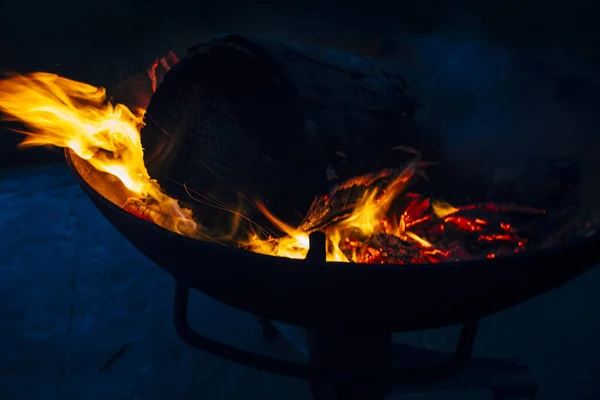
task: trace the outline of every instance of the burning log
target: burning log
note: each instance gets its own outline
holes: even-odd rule
[[[305,258],[310,245],[309,233],[318,230],[326,233],[326,260],[376,264],[435,263],[497,257],[560,242],[564,237],[586,236],[598,229],[594,222],[573,224],[579,198],[573,189],[579,186],[578,165],[568,160],[537,161],[502,184],[482,185],[484,196],[451,205],[435,198],[441,194],[433,179],[427,188],[414,186],[415,178],[426,176],[420,153],[411,147],[392,145],[402,135],[404,143],[424,139],[418,132],[410,117],[415,106],[401,90],[390,97],[391,75],[382,69],[370,74],[354,67],[342,68],[326,53],[299,52],[295,47],[271,42],[252,42],[236,37],[226,37],[191,50],[190,55],[175,67],[154,99],[147,116],[148,132],[140,138],[143,112],[107,101],[106,90],[43,72],[0,80],[0,110],[28,125],[27,137],[21,145],[53,145],[68,148],[92,170],[109,176],[114,185],[92,186],[107,199],[130,213],[180,234],[225,245],[239,246],[258,253],[291,258]],[[387,108],[360,107],[368,96],[346,99],[347,88],[358,90],[369,82],[371,90],[368,104],[382,96],[381,75],[388,80]],[[205,210],[195,215],[165,191],[152,177],[158,178],[171,192],[225,212],[232,225]],[[303,205],[302,195],[317,195],[298,224],[288,223],[276,205]],[[254,216],[235,208],[235,200],[251,195],[257,210],[284,236],[271,233],[270,229],[253,220]],[[144,83],[150,93],[161,80],[158,65],[166,71],[172,64],[165,58],[155,62],[144,79],[131,80],[127,85]],[[530,222],[547,212],[534,205],[546,205],[553,215],[542,224]],[[500,186],[508,200],[522,204],[495,203],[504,196],[484,190]],[[152,175],[146,170],[142,140],[150,151],[149,164],[155,166]],[[276,132],[288,127],[293,141],[286,144]],[[283,68],[291,60],[303,60],[301,71]],[[465,182],[463,173],[446,180],[457,190],[456,180]],[[396,150],[402,150],[413,159],[403,164]],[[226,79],[242,65],[242,79]],[[352,80],[344,87],[338,73],[349,75]],[[324,176],[336,183],[325,193]],[[146,97],[133,97],[130,105],[134,106]],[[363,133],[372,125],[375,137]],[[328,76],[333,83],[329,89],[323,77]],[[275,201],[275,207],[265,205],[264,199]],[[471,196],[477,191],[459,190]],[[314,96],[315,92],[324,91],[322,97]],[[344,124],[329,124],[333,120]]]
[[[155,200],[146,198],[142,199],[138,198],[130,198],[122,205],[123,209],[140,218],[157,224],[175,232],[192,237],[198,236],[199,231],[197,225],[183,215],[174,218],[173,213],[169,213],[164,209],[165,205],[158,204]],[[169,205],[173,207],[174,203]]]
[[[326,191],[327,179],[341,181],[370,172],[400,166],[404,161],[400,152],[391,149],[398,144],[413,146],[426,154],[432,153],[439,142],[422,134],[412,118],[418,103],[407,94],[406,84],[399,70],[361,56],[332,50],[303,47],[276,41],[227,35],[206,44],[197,45],[167,74],[150,102],[141,136],[149,173],[170,193],[181,199],[210,196],[211,201],[228,210],[237,209],[241,199],[258,199],[289,223],[299,223],[315,195]]]

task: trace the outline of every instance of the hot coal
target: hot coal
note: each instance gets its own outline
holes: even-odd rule
[[[330,254],[337,249],[344,255],[339,261],[379,264],[386,263],[435,263],[500,257],[571,240],[576,236],[584,236],[593,230],[593,224],[575,217],[580,209],[577,199],[579,182],[576,165],[568,160],[539,160],[527,163],[518,179],[514,177],[509,185],[493,182],[487,186],[482,185],[479,199],[483,201],[454,206],[439,200],[435,195],[439,188],[434,181],[416,178],[427,175],[421,167],[427,164],[417,160],[400,170],[389,169],[353,178],[336,186],[327,195],[316,197],[299,229],[303,231],[326,230],[330,239]],[[374,191],[379,191],[378,197],[386,197],[394,186],[398,192],[394,196],[393,203],[372,229],[350,221],[361,218],[361,208],[365,208],[365,199]],[[445,178],[461,187],[460,176],[446,174]],[[494,202],[489,199],[511,198],[519,200],[523,203]],[[379,207],[376,197],[369,206]],[[400,188],[393,182],[406,182]]]

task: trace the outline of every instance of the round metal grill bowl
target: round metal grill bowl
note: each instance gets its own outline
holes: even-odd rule
[[[350,329],[381,330],[397,332],[432,328],[477,319],[520,303],[573,279],[600,261],[600,234],[596,233],[586,238],[556,247],[526,252],[507,257],[455,263],[408,265],[368,265],[341,263],[325,263],[266,256],[204,242],[177,234],[134,216],[122,209],[123,199],[104,197],[106,187],[117,184],[107,175],[93,169],[88,163],[67,149],[65,156],[71,171],[99,210],[126,238],[151,260],[174,276],[177,281],[234,307],[268,319],[305,327],[342,327]]]

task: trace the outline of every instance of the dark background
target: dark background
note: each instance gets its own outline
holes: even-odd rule
[[[596,8],[592,1],[438,1],[354,2],[350,5],[331,1],[265,2],[219,1],[209,2],[153,1],[89,2],[69,0],[24,2],[0,0],[0,67],[18,72],[49,71],[108,88],[124,77],[144,70],[150,62],[171,49],[182,55],[190,45],[209,39],[212,33],[229,32],[268,35],[288,40],[360,51],[372,56],[393,56],[408,66],[409,82],[424,106],[418,118],[444,132],[458,158],[491,158],[530,152],[557,155],[578,155],[584,165],[585,184],[600,193],[596,152],[599,148],[597,121],[600,53]],[[0,129],[0,167],[20,167],[0,169],[0,399],[247,399],[306,399],[309,393],[304,383],[237,367],[187,348],[175,335],[171,321],[172,280],[129,245],[98,213],[63,166],[32,166],[61,159],[61,152],[44,149],[15,150],[19,136]],[[600,274],[595,270],[572,283],[528,303],[485,320],[476,348],[478,354],[521,358],[530,365],[542,388],[540,400],[594,400],[600,398],[599,290]],[[252,347],[262,346],[254,319],[196,294],[191,318],[201,330],[220,339]],[[455,329],[409,334],[410,343],[449,349],[456,338]],[[409,397],[405,399],[487,399],[487,393]],[[102,369],[111,356],[125,347],[124,355],[107,370]]]
[[[395,57],[408,67],[409,87],[424,105],[418,116],[424,123],[444,133],[448,142],[455,144],[450,153],[459,160],[486,159],[536,152],[546,156],[575,156],[582,161],[586,193],[600,193],[600,179],[595,150],[600,144],[596,130],[600,83],[600,29],[596,21],[596,7],[591,0],[512,1],[436,0],[391,2],[361,1],[344,3],[339,1],[246,2],[236,1],[200,2],[186,1],[158,2],[132,1],[90,4],[71,0],[29,3],[2,0],[0,11],[1,47],[0,68],[21,72],[44,70],[109,88],[125,77],[143,71],[149,63],[170,49],[181,55],[193,44],[207,40],[215,33],[232,32],[276,37],[297,42],[335,47],[376,56]],[[15,146],[20,137],[5,130],[0,135],[0,166],[37,163],[60,159],[60,152],[43,149],[20,151]]]
[[[591,0],[557,1],[506,1],[482,2],[470,0],[436,0],[392,2],[366,1],[348,2],[330,1],[256,2],[226,1],[204,2],[182,1],[160,2],[153,1],[89,2],[60,0],[51,2],[24,2],[3,0],[0,4],[0,68],[22,72],[37,70],[51,71],[95,84],[109,87],[123,77],[142,70],[150,62],[170,49],[182,55],[188,46],[206,39],[213,33],[232,32],[268,35],[298,41],[362,51],[372,55],[378,53],[379,41],[407,41],[398,37],[411,33],[434,35],[438,38],[493,43],[505,52],[513,53],[524,49],[535,52],[550,52],[543,56],[552,66],[538,73],[549,75],[556,80],[573,74],[561,58],[568,57],[571,63],[594,67],[600,63],[595,6]],[[15,153],[13,144],[17,137],[4,134],[0,136],[0,163],[6,166],[18,161],[30,162],[53,157],[46,152]],[[434,46],[419,47],[421,61],[424,66],[448,62],[447,52],[456,53],[452,44],[439,43]],[[477,60],[468,60],[481,49],[473,49],[467,54],[459,68],[468,74],[489,70],[496,74],[497,65],[483,65]],[[406,50],[388,45],[388,53],[406,55]],[[449,82],[453,80],[452,71],[445,71]],[[522,75],[522,71],[511,72],[515,79]],[[462,96],[458,103],[469,101]],[[429,77],[426,70],[423,74],[426,81]]]

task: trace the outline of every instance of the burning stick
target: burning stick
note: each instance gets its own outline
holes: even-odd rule
[[[198,225],[183,216],[176,217],[169,213],[165,212],[164,207],[154,200],[149,198],[139,199],[141,198],[129,198],[122,207],[125,210],[138,217],[154,223],[165,228],[183,235],[193,237],[197,237],[199,233]]]
[[[511,224],[494,218],[496,214],[514,214],[543,215],[543,211],[527,207],[489,203],[453,207],[430,201],[425,195],[407,192],[414,178],[420,176],[423,164],[417,151],[401,148],[416,157],[402,169],[384,169],[377,173],[358,176],[341,183],[327,195],[315,199],[303,223],[296,229],[276,219],[263,205],[259,210],[288,237],[262,239],[255,234],[246,240],[238,240],[237,244],[255,252],[292,258],[304,258],[309,246],[308,233],[317,230],[326,230],[328,243],[328,260],[364,263],[430,263],[496,256],[522,251],[526,242]],[[23,120],[31,129],[25,144],[34,145],[50,144],[69,148],[99,171],[113,175],[130,191],[131,197],[121,206],[128,212],[175,232],[196,238],[210,239],[194,221],[190,210],[180,207],[175,199],[164,193],[156,181],[151,179],[145,166],[139,130],[143,123],[141,113],[131,112],[126,106],[106,102],[105,90],[49,74],[38,73],[26,77],[16,76],[0,82],[0,109],[10,116]],[[168,68],[173,60],[164,58],[151,68],[148,77],[157,84],[156,67]]]
[[[535,216],[546,212],[531,207],[506,204],[485,203],[454,207],[442,201],[432,201],[427,197],[417,193],[406,192],[414,177],[423,176],[418,171],[428,163],[422,163],[418,156],[402,170],[387,169],[374,174],[359,176],[341,183],[328,194],[315,199],[303,223],[296,229],[286,226],[284,230],[290,237],[279,239],[271,238],[267,240],[270,247],[261,245],[262,241],[256,237],[248,245],[251,250],[271,254],[279,249],[278,242],[289,242],[292,236],[299,236],[315,230],[325,230],[328,240],[328,260],[375,264],[394,263],[435,263],[480,258],[489,258],[523,251],[527,240],[517,234],[518,230],[505,220],[495,222],[492,215],[500,215],[504,218],[511,214]],[[285,226],[263,207],[262,212],[277,226]],[[306,249],[296,245],[296,252],[305,254]]]

